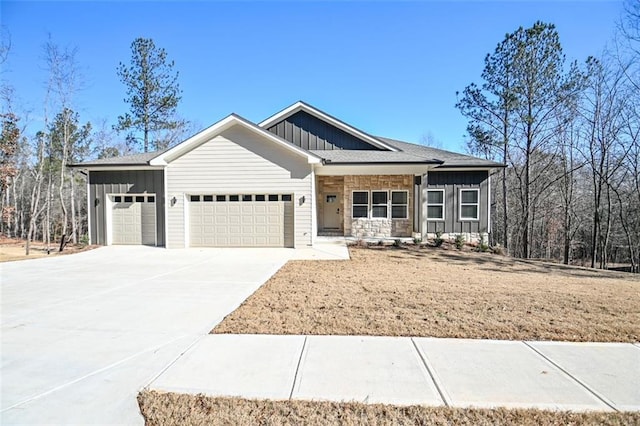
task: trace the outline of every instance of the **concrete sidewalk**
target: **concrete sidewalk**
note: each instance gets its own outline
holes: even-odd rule
[[[202,393],[213,396],[236,396],[248,398],[284,400],[290,399],[348,401],[405,405],[419,404],[432,406],[532,408],[579,411],[640,411],[640,346],[632,344],[500,341],[484,340],[356,336],[207,335],[150,384],[150,389],[183,393]]]

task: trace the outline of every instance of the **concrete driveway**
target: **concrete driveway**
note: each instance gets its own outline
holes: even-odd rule
[[[1,264],[1,361],[0,370],[1,390],[0,423],[58,423],[143,424],[136,401],[137,392],[157,376],[259,287],[293,255],[292,249],[199,249],[177,250],[122,246],[102,248],[74,255]]]

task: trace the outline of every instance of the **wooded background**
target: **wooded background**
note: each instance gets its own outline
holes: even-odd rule
[[[598,57],[585,58],[582,62],[565,63],[560,36],[552,24],[539,22],[528,28],[520,28],[507,35],[486,58],[484,70],[478,70],[480,82],[469,85],[451,100],[468,120],[468,153],[503,162],[508,166],[492,175],[492,226],[491,243],[515,257],[547,259],[600,268],[620,267],[638,273],[640,265],[640,1],[628,1],[614,44]],[[118,118],[118,126],[84,122],[74,108],[74,96],[84,88],[74,49],[60,48],[50,39],[43,44],[43,64],[48,74],[42,106],[44,127],[32,135],[25,131],[28,113],[15,110],[15,94],[10,83],[2,79],[2,103],[0,145],[0,235],[42,242],[48,247],[57,247],[64,235],[72,243],[87,243],[87,211],[86,178],[81,171],[67,167],[73,163],[161,148],[177,143],[194,130],[175,113],[180,97],[177,74],[163,49],[156,47],[150,39],[135,39],[130,64],[121,64],[116,71],[128,89],[124,107],[130,111]],[[3,30],[0,47],[0,66],[11,53],[10,34]],[[171,106],[156,116],[143,115],[148,110],[140,99]],[[141,58],[152,58],[146,64]]]

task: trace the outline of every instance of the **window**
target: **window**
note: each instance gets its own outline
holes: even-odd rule
[[[216,202],[226,202],[226,195],[216,195]]]
[[[155,197],[153,196],[148,196],[147,198],[147,202],[152,203],[156,202],[155,201]]]
[[[136,202],[144,202],[144,196],[136,196],[135,199]]]
[[[479,189],[460,189],[460,220],[479,220]]]
[[[239,195],[229,195],[229,201],[231,202],[235,202],[239,201]]]
[[[257,194],[259,195],[255,195],[255,201],[263,201],[261,202],[265,201],[265,195]]]
[[[122,202],[122,197],[120,196],[115,196],[114,198],[114,202],[118,202],[116,203]]]
[[[124,198],[124,202],[129,203],[133,202],[133,197],[131,196],[125,196]]]
[[[388,218],[388,191],[371,191],[372,201],[372,218]]]
[[[369,198],[369,193],[365,191],[354,191],[352,194],[352,218],[368,218]]]
[[[268,197],[268,201],[278,201],[278,195],[276,194],[269,194]]]
[[[198,195],[191,195],[190,197],[190,201],[193,202],[199,202],[200,200],[200,196]]]
[[[213,195],[204,195],[203,197],[203,201],[206,202],[213,202]]]
[[[242,195],[242,201],[247,202],[252,201],[252,195]]]
[[[289,194],[283,194],[281,199],[283,200],[281,201],[285,201],[288,202],[292,200],[292,196]]]
[[[437,189],[433,190],[427,190],[427,220],[444,220],[444,189]]]
[[[392,219],[408,219],[408,191],[391,191],[391,202],[392,206],[391,209]]]

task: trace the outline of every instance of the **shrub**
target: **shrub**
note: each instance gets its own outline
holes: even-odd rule
[[[417,237],[414,237],[413,239],[413,243],[417,245],[421,244],[422,243],[422,239]]]
[[[436,237],[434,240],[434,244],[436,247],[440,247],[444,242],[444,240],[442,237],[442,233],[441,231],[437,231],[436,233]]]
[[[488,243],[483,240],[478,244],[478,245],[476,249],[477,251],[482,252],[486,252],[490,251],[490,247],[488,244]]]
[[[457,234],[455,238],[455,245],[458,250],[462,249],[465,243],[465,239],[464,235],[460,234]]]
[[[493,253],[499,255],[504,255],[504,250],[502,246],[498,245],[497,245],[492,248]]]
[[[395,239],[393,244],[394,248],[395,246],[396,248],[401,246],[402,245],[402,241],[399,239]]]
[[[81,236],[79,240],[79,244],[84,247],[85,246],[89,245],[89,238],[88,234],[85,234]]]

